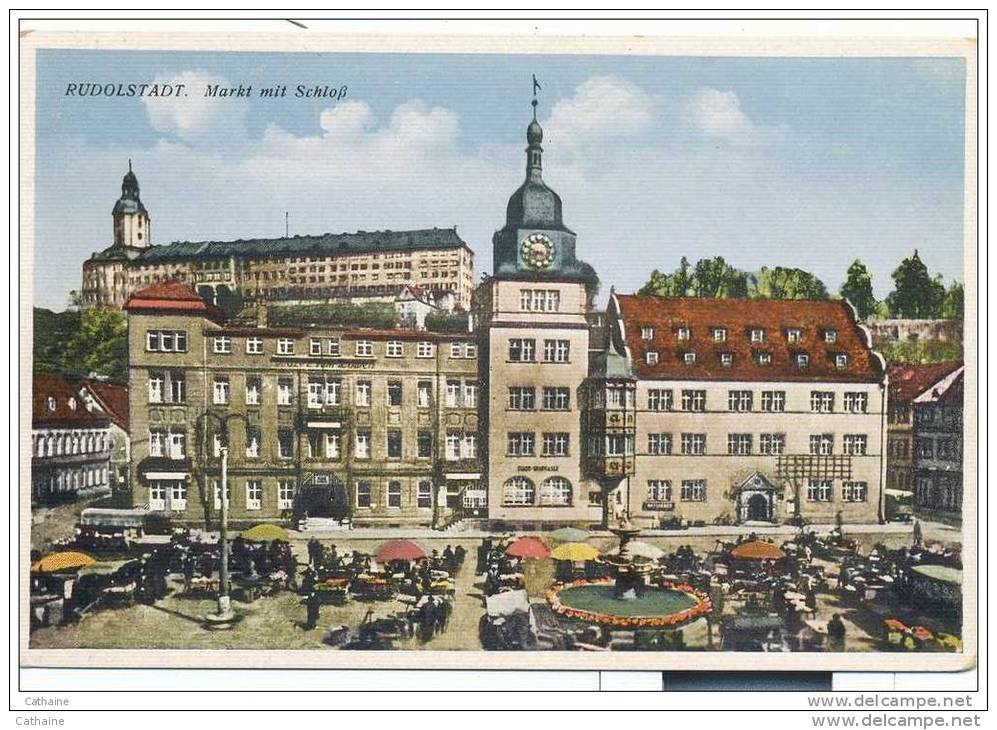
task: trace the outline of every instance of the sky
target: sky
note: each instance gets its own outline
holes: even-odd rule
[[[504,224],[505,204],[525,175],[525,128],[531,118],[532,73],[540,80],[538,117],[544,129],[544,180],[563,197],[565,224],[578,234],[577,255],[597,268],[604,290],[636,291],[654,269],[672,271],[681,260],[720,255],[742,270],[779,265],[806,268],[836,292],[854,258],[867,263],[879,298],[892,291],[890,272],[916,248],[927,266],[947,281],[962,280],[965,62],[956,58],[751,58],[543,55],[484,55],[43,50],[38,55],[36,123],[35,304],[61,311],[80,282],[82,261],[112,243],[111,211],[131,158],[157,245],[179,240],[224,240],[283,235],[286,211],[291,235],[454,226],[475,252],[476,272],[491,271],[491,235]],[[90,81],[117,83],[176,82],[188,84],[189,96],[174,99],[66,97],[67,84]],[[301,99],[290,96],[297,84],[348,88],[343,99]],[[203,97],[205,84],[254,86],[249,99]],[[288,84],[286,99],[259,98],[259,88]]]

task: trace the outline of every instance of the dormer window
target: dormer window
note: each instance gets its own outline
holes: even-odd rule
[[[70,410],[75,411],[77,407],[77,401],[75,397],[70,397],[68,400],[68,406]]]
[[[641,338],[646,341],[652,340],[654,333],[654,328],[646,326],[641,328]]]
[[[685,364],[690,365],[695,364],[696,360],[696,352],[686,352],[683,356],[683,360]]]
[[[729,352],[722,352],[720,355],[720,360],[722,365],[726,367],[730,367],[733,362],[733,354]]]
[[[809,356],[806,354],[798,354],[796,357],[796,361],[797,365],[800,369],[804,369],[808,367],[809,361]]]
[[[57,407],[56,399],[49,395],[46,399],[46,403],[48,410],[54,412]]]
[[[718,327],[714,327],[711,331],[713,342],[725,342],[727,333],[725,328]]]
[[[755,328],[750,330],[750,341],[753,343],[759,343],[764,342],[764,336],[765,334],[763,329]]]
[[[788,329],[786,332],[787,342],[792,343],[799,343],[802,338],[802,334],[801,330],[797,329]]]
[[[690,340],[690,328],[683,326],[677,329],[676,334],[678,340]]]
[[[659,353],[655,351],[650,351],[645,354],[645,358],[646,364],[650,365],[654,365],[658,364],[659,358]]]
[[[835,363],[837,368],[842,369],[848,367],[848,354],[837,354],[835,357]]]
[[[772,356],[770,352],[764,351],[766,352],[759,352],[757,355],[757,361],[759,365],[770,365],[772,360]]]
[[[825,330],[824,335],[825,342],[831,344],[836,343],[837,339],[837,331],[833,329]]]

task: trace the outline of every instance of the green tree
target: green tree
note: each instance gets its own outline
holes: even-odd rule
[[[938,277],[932,278],[916,249],[912,256],[903,260],[892,275],[896,287],[886,300],[891,316],[898,318],[927,319],[940,318],[945,297],[945,287]]]
[[[711,259],[700,259],[697,263],[694,270],[692,287],[694,296],[704,298],[744,298],[748,296],[748,276],[745,272],[737,270],[725,261],[722,257],[718,256]]]
[[[303,323],[324,326],[366,327],[382,329],[389,329],[397,327],[399,323],[398,313],[393,303],[387,302],[372,302],[362,305],[346,302],[335,302],[325,304],[277,305],[270,307],[268,313],[269,323],[274,326],[299,326]]]
[[[656,269],[652,271],[650,278],[639,291],[639,295],[650,295],[670,297],[678,297],[691,296],[693,288],[693,277],[688,259],[683,256],[678,269],[670,275]]]
[[[127,322],[124,312],[110,308],[92,308],[79,311],[72,310],[56,313],[37,307],[34,311],[34,370],[42,372],[56,372],[79,375],[87,375],[94,373],[116,380],[123,381],[127,379],[128,357]]]
[[[964,285],[960,282],[953,282],[950,286],[945,295],[942,307],[942,316],[946,318],[963,320],[964,316]]]
[[[823,282],[811,273],[798,268],[790,268],[778,266],[771,268],[763,267],[754,278],[754,284],[752,294],[752,298],[787,299],[826,299],[828,295],[827,289]]]
[[[848,267],[847,276],[839,291],[840,295],[854,305],[861,320],[866,320],[877,311],[878,303],[874,296],[871,276],[865,264],[857,259]]]
[[[434,312],[426,315],[425,320],[425,328],[429,331],[439,333],[467,333],[469,330],[469,315],[465,313],[461,313]]]

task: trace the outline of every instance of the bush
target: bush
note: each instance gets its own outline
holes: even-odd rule
[[[450,313],[440,312],[427,314],[425,320],[425,326],[427,330],[437,333],[450,334],[468,333],[468,323],[469,315],[466,313]]]
[[[366,327],[380,329],[392,329],[398,327],[398,314],[393,304],[388,302],[373,302],[362,304],[355,304],[351,302],[337,302],[333,303],[298,305],[272,305],[268,313],[269,324],[273,326],[299,326],[306,325],[356,327]]]
[[[961,343],[934,341],[888,341],[879,343],[875,347],[876,351],[880,352],[888,363],[909,363],[930,364],[963,359],[963,349]]]

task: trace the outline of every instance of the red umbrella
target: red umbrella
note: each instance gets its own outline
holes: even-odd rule
[[[761,541],[749,541],[737,545],[730,553],[735,559],[746,560],[772,560],[777,561],[785,558],[784,552],[773,544]]]
[[[376,554],[377,561],[381,563],[387,563],[395,561],[415,561],[425,559],[429,556],[426,551],[422,546],[415,542],[407,540],[399,540],[390,542],[383,544]]]
[[[519,538],[510,544],[505,550],[505,554],[513,557],[524,558],[546,558],[550,556],[550,552],[546,545],[537,537],[528,536]]]

